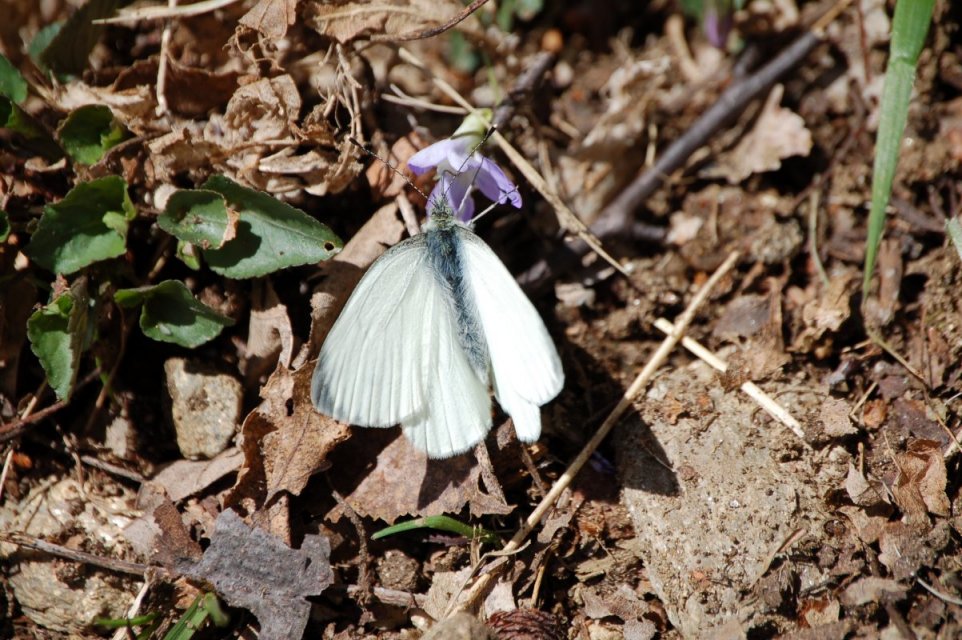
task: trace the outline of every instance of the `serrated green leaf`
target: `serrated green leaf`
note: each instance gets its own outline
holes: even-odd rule
[[[27,255],[40,265],[58,274],[70,274],[99,261],[122,255],[126,250],[126,234],[128,222],[135,217],[136,212],[127,192],[126,183],[118,176],[108,176],[90,182],[77,185],[60,202],[46,206],[38,227],[26,249]]]
[[[5,96],[15,103],[21,103],[26,99],[28,87],[27,83],[20,73],[6,57],[0,54],[0,95]]]
[[[140,325],[144,334],[155,340],[177,344],[184,347],[193,348],[205,343],[219,335],[223,328],[234,324],[234,320],[217,312],[196,299],[182,282],[175,280],[168,280],[153,286],[119,290],[114,295],[115,302],[124,307],[134,307],[142,304],[140,319]]]
[[[0,243],[5,242],[8,238],[11,231],[11,227],[8,214],[4,209],[0,209]]]
[[[120,143],[126,136],[126,130],[115,118],[108,107],[101,105],[85,105],[71,112],[61,124],[58,132],[58,136],[67,154],[76,162],[87,165],[97,163],[110,148]]]
[[[231,227],[224,196],[213,191],[199,189],[197,190],[180,190],[171,195],[164,210],[157,219],[158,227],[182,241],[187,242],[202,248],[220,248],[237,227]]]
[[[120,0],[90,0],[68,18],[63,27],[43,50],[39,57],[46,67],[56,73],[78,75],[87,67],[89,54],[105,30],[105,26],[92,23],[95,20],[112,16]]]
[[[76,378],[87,332],[89,303],[84,282],[82,280],[69,290],[59,296],[50,303],[32,314],[27,323],[27,334],[33,352],[39,360],[46,374],[48,383],[60,400],[69,397]]]
[[[342,242],[328,227],[303,212],[264,193],[241,186],[222,176],[214,176],[205,183],[204,189],[221,194],[226,200],[228,206],[240,215],[235,237],[218,249],[203,250],[204,258],[212,270],[227,277],[240,279],[262,276],[285,268],[327,260],[339,252]]]

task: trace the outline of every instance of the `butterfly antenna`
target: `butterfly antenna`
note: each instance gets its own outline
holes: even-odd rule
[[[374,158],[378,160],[390,169],[393,173],[401,178],[409,186],[413,189],[423,198],[427,200],[428,196],[407,176],[396,167],[388,160],[384,158],[360,142],[352,136],[348,136],[349,141],[364,152]]]

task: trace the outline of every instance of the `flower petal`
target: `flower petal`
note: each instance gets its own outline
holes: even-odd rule
[[[449,139],[443,139],[419,151],[409,158],[407,165],[414,174],[419,176],[428,171],[436,167],[448,158],[452,150],[452,147],[460,148],[460,144],[456,141]]]
[[[522,204],[521,196],[516,186],[505,174],[499,166],[488,158],[482,158],[480,170],[476,178],[476,183],[480,191],[488,198],[501,204],[509,201],[516,208],[520,208]]]

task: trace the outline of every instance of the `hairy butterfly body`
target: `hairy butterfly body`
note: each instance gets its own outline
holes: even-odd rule
[[[500,260],[468,227],[456,220],[444,202],[434,209],[422,233],[387,250],[368,270],[349,299],[322,346],[312,380],[312,399],[316,409],[342,422],[369,427],[387,427],[399,424],[414,445],[436,459],[465,452],[484,439],[492,424],[490,388],[504,411],[512,417],[519,439],[528,443],[537,440],[541,430],[540,407],[560,393],[564,380],[559,356],[539,315]]]

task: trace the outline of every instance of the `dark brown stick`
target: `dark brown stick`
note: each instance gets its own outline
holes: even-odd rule
[[[636,230],[633,216],[636,209],[674,172],[685,164],[692,153],[706,143],[715,133],[737,117],[751,102],[767,91],[781,76],[800,62],[821,42],[824,36],[816,31],[809,31],[798,38],[770,62],[753,74],[732,84],[689,130],[670,145],[651,168],[640,175],[605,208],[591,226],[590,231],[602,240],[618,236],[634,236],[635,232],[648,233],[649,229],[643,227]],[[561,246],[546,259],[538,262],[517,279],[530,292],[539,291],[554,278],[556,273],[571,268],[589,249],[583,241],[574,240]]]
[[[99,556],[89,553],[72,549],[21,533],[15,533],[0,534],[0,538],[7,542],[66,559],[103,568],[109,570],[139,576],[143,576],[149,567],[143,564]]]
[[[22,435],[30,426],[39,422],[69,405],[70,398],[58,401],[49,406],[34,413],[23,419],[18,419],[6,424],[0,425],[0,443],[8,441]],[[102,372],[99,367],[92,371],[74,385],[73,392],[75,393],[85,386],[99,377]]]

